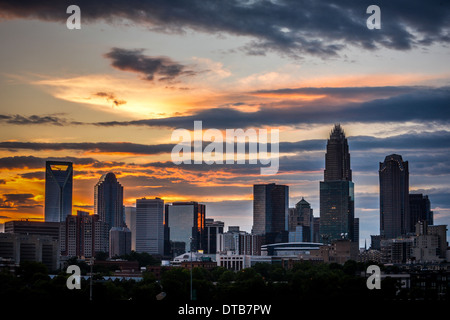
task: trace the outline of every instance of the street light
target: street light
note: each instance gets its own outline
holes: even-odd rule
[[[192,245],[193,237],[188,238],[190,239],[190,298],[191,302],[193,299],[193,295],[192,280],[192,271],[193,267],[192,256]]]
[[[90,269],[90,301],[92,301],[92,291],[93,275],[93,271],[94,259],[96,258],[92,257],[91,258],[89,261]]]

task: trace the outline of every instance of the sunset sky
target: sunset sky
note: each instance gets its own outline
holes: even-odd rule
[[[411,192],[428,194],[437,224],[450,224],[450,4],[445,1],[376,1],[381,10],[381,29],[369,30],[366,25],[368,1],[201,1],[60,1],[52,5],[47,1],[0,1],[0,223],[23,218],[43,220],[45,159],[56,159],[74,161],[73,214],[78,210],[93,211],[94,186],[102,174],[113,171],[124,188],[124,205],[133,206],[139,197],[161,197],[167,202],[185,200],[206,203],[206,216],[251,232],[252,224],[252,184],[273,182],[289,185],[291,207],[303,197],[312,205],[314,216],[319,217],[319,182],[323,177],[326,140],[334,124],[340,122],[348,138],[355,189],[355,216],[360,218],[360,244],[379,232],[378,167],[387,154],[398,153],[409,163]],[[203,121],[203,129],[280,129],[280,169],[277,175],[261,176],[259,165],[175,165],[171,160],[171,134],[177,127],[192,130],[195,120]],[[68,30],[66,8],[73,3],[81,8],[81,30]]]

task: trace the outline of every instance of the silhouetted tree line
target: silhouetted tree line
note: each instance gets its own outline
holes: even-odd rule
[[[244,303],[258,302],[256,303],[283,301],[350,301],[381,301],[425,299],[448,299],[448,292],[444,297],[431,290],[401,289],[397,280],[388,277],[382,281],[380,290],[369,290],[366,285],[366,277],[360,275],[366,270],[368,264],[347,261],[344,265],[336,264],[314,264],[307,262],[295,263],[293,268],[286,270],[282,266],[260,263],[237,272],[218,267],[211,270],[196,267],[192,271],[192,280],[193,296],[197,301],[208,302],[224,302],[228,301]],[[181,268],[163,268],[161,278],[158,282],[152,273],[144,272],[142,281],[128,280],[103,280],[102,276],[108,274],[112,270],[93,270],[98,273],[94,278],[92,290],[94,300],[99,301],[124,300],[143,301],[147,303],[162,303],[155,298],[162,292],[166,293],[163,301],[188,302],[190,298],[190,270]],[[22,262],[15,275],[7,271],[0,272],[0,299],[11,299],[89,301],[89,280],[81,279],[81,289],[69,290],[65,284],[69,275],[63,270],[51,279],[47,269],[43,264],[35,262]],[[78,262],[84,274],[88,272],[89,266]]]

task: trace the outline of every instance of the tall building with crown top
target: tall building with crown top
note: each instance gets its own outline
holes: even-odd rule
[[[354,236],[354,184],[352,181],[352,173],[350,165],[350,157],[347,139],[341,126],[336,124],[330,134],[327,144],[325,159],[324,181],[320,181],[320,235],[322,243],[330,243],[335,240],[346,239],[353,241],[357,240]]]
[[[116,227],[122,227],[125,225],[124,220],[123,193],[123,187],[118,181],[114,173],[110,172],[101,176],[94,188],[94,213],[99,215],[100,219],[108,224],[109,228]]]

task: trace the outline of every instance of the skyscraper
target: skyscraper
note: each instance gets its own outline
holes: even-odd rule
[[[175,202],[166,206],[166,225],[168,229],[168,236],[172,245],[174,243],[181,246],[184,242],[184,252],[196,251],[205,249],[203,246],[202,240],[205,229],[205,214],[206,208],[204,204],[200,204],[197,202],[192,201],[190,202]]]
[[[289,187],[285,185],[277,185],[274,183],[269,184],[258,184],[253,186],[253,226],[252,233],[256,235],[260,235],[264,237],[263,244],[287,242],[288,238],[288,223],[289,219],[288,215],[289,209]]]
[[[220,221],[214,221],[214,219],[205,219],[204,245],[204,253],[209,254],[215,254],[217,251],[217,239],[218,235],[223,233],[224,226],[224,222]]]
[[[145,252],[152,254],[164,255],[164,202],[161,198],[149,199],[143,198],[136,200],[136,251],[140,253]]]
[[[108,243],[108,231],[107,224],[103,221],[100,220],[98,215],[91,215],[87,212],[81,211],[77,211],[77,215],[70,215],[65,222],[61,224],[61,239],[60,237],[62,255],[73,257],[93,257],[98,252],[108,252],[109,248]]]
[[[350,157],[347,139],[343,130],[339,124],[336,124],[331,132],[327,144],[327,149],[325,157],[324,181],[320,181],[320,236],[325,244],[334,240],[343,239],[354,240],[354,185],[352,181],[352,173],[350,165]]]
[[[308,202],[303,198],[296,204],[295,208],[291,208],[289,212],[289,232],[296,232],[297,227],[301,227],[302,231],[302,238],[298,241],[307,242],[312,242],[314,224],[313,223],[313,210]]]
[[[131,232],[128,228],[124,227],[112,227],[109,232],[109,254],[110,258],[118,256],[126,255],[131,253]]]
[[[410,220],[410,232],[413,232],[415,224],[420,221],[426,221],[428,225],[433,225],[433,211],[431,211],[431,206],[430,201],[427,195],[419,194],[409,194],[409,198]]]
[[[447,245],[447,225],[428,225],[427,228],[427,233],[431,235],[437,235],[438,237],[438,254],[440,258],[446,259]]]
[[[125,223],[131,232],[131,250],[136,251],[136,207],[125,207],[124,214],[125,212]]]
[[[45,192],[45,222],[64,222],[67,216],[72,214],[72,200],[73,178],[73,166],[72,162],[56,161],[46,161]]]
[[[108,224],[109,228],[116,227],[124,227],[124,218],[123,214],[124,210],[123,203],[123,187],[118,181],[114,173],[110,172],[109,173],[102,175],[100,179],[94,188],[94,213],[99,215],[100,219]]]
[[[336,124],[330,134],[327,144],[327,149],[325,159],[324,181],[352,181],[352,173],[350,165],[350,157],[348,143],[343,130],[340,125],[341,124]]]
[[[314,217],[313,220],[313,231],[312,242],[319,243],[323,240],[321,239],[320,234],[320,217]]]
[[[409,200],[409,179],[408,162],[403,160],[401,156],[396,154],[392,154],[385,157],[385,161],[379,164],[380,207],[380,236],[385,239],[393,239],[402,236],[411,231],[410,221]]]

